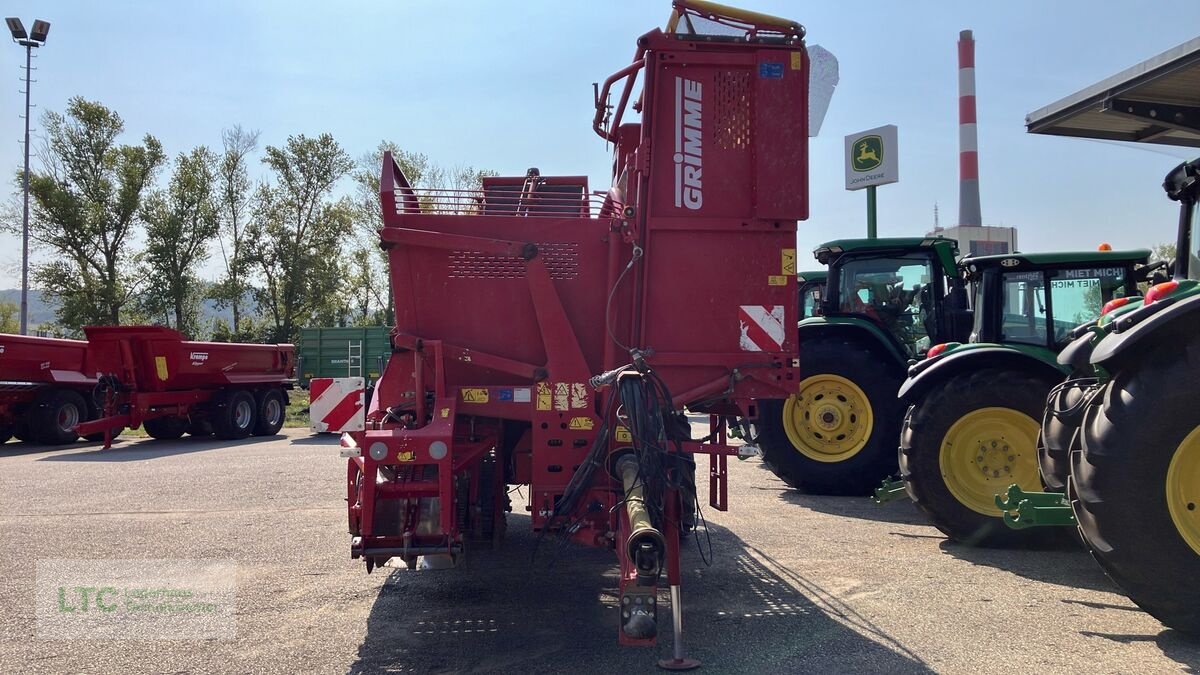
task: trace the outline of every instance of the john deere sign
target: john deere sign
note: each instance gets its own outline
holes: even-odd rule
[[[897,141],[897,127],[892,124],[850,135],[845,137],[846,157],[846,190],[855,190],[877,185],[898,182]]]

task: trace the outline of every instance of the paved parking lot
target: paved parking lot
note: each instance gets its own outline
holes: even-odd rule
[[[509,536],[501,551],[474,551],[464,569],[441,571],[378,570],[370,576],[348,558],[342,483],[346,471],[333,440],[290,429],[284,437],[222,445],[210,440],[126,441],[108,452],[87,444],[58,450],[6,444],[0,457],[0,672],[377,672],[650,672],[656,658],[670,654],[669,638],[656,650],[619,648],[616,643],[615,571],[611,554],[542,543],[536,556],[527,517],[510,515]],[[711,672],[949,672],[953,673],[1072,672],[1194,672],[1200,665],[1200,645],[1162,627],[1120,595],[1083,551],[988,551],[949,544],[904,502],[876,508],[864,499],[807,497],[789,491],[753,459],[733,464],[729,513],[706,511],[712,543],[712,565],[704,565],[693,543],[685,557],[684,616],[689,652]],[[201,640],[39,640],[33,602],[36,561],[54,559],[233,559],[237,568],[236,638]]]

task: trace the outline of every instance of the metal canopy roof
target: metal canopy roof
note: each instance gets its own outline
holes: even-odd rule
[[[1200,36],[1026,116],[1027,131],[1031,133],[1183,146],[1200,147]]]

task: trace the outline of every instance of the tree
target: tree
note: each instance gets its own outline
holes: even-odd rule
[[[57,317],[65,329],[76,330],[86,324],[118,324],[123,310],[136,295],[141,277],[134,253],[128,251],[130,238],[136,227],[143,194],[148,189],[165,158],[159,141],[147,133],[140,145],[117,144],[125,125],[118,114],[99,103],[77,97],[70,99],[65,114],[50,112],[43,117],[48,140],[38,151],[44,168],[30,174],[31,210],[30,235],[35,244],[51,252],[51,261],[33,268],[34,282],[49,296],[60,301]]]
[[[209,257],[208,243],[218,235],[219,217],[215,201],[217,185],[215,169],[217,158],[207,147],[201,146],[186,154],[180,154],[175,161],[174,171],[167,189],[153,192],[146,199],[142,209],[146,230],[147,245],[144,255],[149,277],[146,306],[153,311],[167,310],[173,315],[175,328],[188,335],[196,335],[200,313],[199,306],[202,295],[196,268]]]
[[[0,333],[16,334],[20,331],[19,320],[19,306],[15,303],[7,301],[0,301]]]
[[[260,132],[248,131],[238,125],[222,131],[223,151],[218,163],[216,199],[221,223],[219,243],[225,268],[225,275],[214,288],[212,295],[220,307],[230,307],[232,311],[232,333],[236,335],[243,330],[242,310],[246,295],[250,291],[248,262],[245,254],[247,217],[251,208],[252,186],[248,166],[248,156],[257,149]]]
[[[264,308],[274,324],[273,340],[289,340],[294,338],[302,321],[336,322],[339,317],[340,264],[344,244],[352,229],[352,207],[348,200],[330,201],[334,185],[351,170],[354,162],[328,133],[317,137],[291,136],[283,148],[268,146],[263,160],[275,177],[274,185],[261,185],[255,194],[254,219],[247,232],[254,256],[248,262],[262,279],[263,287],[255,292],[260,308]]]
[[[1171,242],[1157,244],[1151,247],[1151,261],[1165,261],[1170,263],[1176,258],[1176,244]]]

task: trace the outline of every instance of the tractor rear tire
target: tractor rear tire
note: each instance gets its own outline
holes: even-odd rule
[[[1068,382],[1053,390],[1047,399],[1041,426],[1038,448],[1038,460],[1043,482],[1048,492],[1065,492],[1070,469],[1070,452],[1079,447],[1079,430],[1087,401],[1094,389],[1094,380],[1085,382]]]
[[[184,417],[165,416],[144,420],[142,425],[147,434],[151,437],[158,440],[174,440],[180,438],[187,429],[189,424],[188,419]]]
[[[1200,560],[1200,445],[1200,411],[1196,406],[1194,384],[1200,376],[1200,341],[1193,335],[1182,350],[1177,342],[1169,349],[1140,349],[1141,359],[1123,364],[1097,396],[1098,405],[1088,407],[1082,427],[1082,447],[1072,454],[1072,504],[1082,538],[1108,575],[1136,604],[1170,628],[1200,635]]]
[[[902,410],[896,395],[902,380],[900,365],[891,366],[889,357],[854,340],[822,338],[802,343],[800,362],[802,377],[797,393],[787,400],[759,400],[755,429],[764,464],[790,487],[812,494],[839,495],[867,495],[884,479],[896,472],[896,438]]]
[[[253,436],[273,436],[279,433],[284,424],[286,413],[286,405],[283,393],[278,389],[264,390],[256,399],[257,411],[257,419],[253,431]]]
[[[40,393],[33,403],[28,414],[29,433],[36,442],[49,445],[60,445],[78,441],[79,437],[74,428],[87,417],[88,407],[82,396],[74,391],[53,389]]]
[[[209,417],[215,437],[221,440],[237,440],[247,438],[256,426],[257,412],[255,399],[249,391],[239,390],[224,390],[215,395],[212,400]]]
[[[1043,487],[1039,475],[1037,457],[1038,419],[1052,383],[1026,373],[990,368],[952,376],[912,405],[903,422],[900,436],[899,467],[908,495],[934,526],[953,540],[972,546],[992,547],[1037,546],[1064,541],[1068,538],[1051,527],[1014,530],[1005,525],[1002,512],[994,503],[994,496],[1005,492],[1014,482],[1027,491],[1040,491]]]

